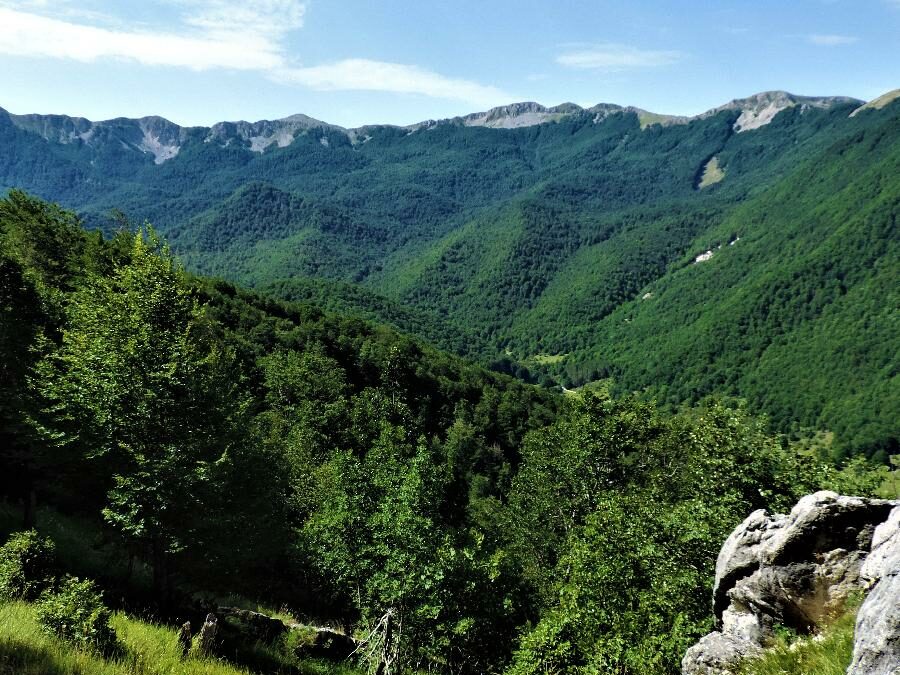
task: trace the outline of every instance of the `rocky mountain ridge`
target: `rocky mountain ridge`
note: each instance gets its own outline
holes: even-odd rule
[[[349,129],[299,114],[276,120],[220,122],[208,127],[183,127],[156,115],[136,119],[122,118],[100,121],[55,114],[12,114],[0,108],[14,126],[39,135],[50,142],[99,146],[108,141],[117,142],[123,147],[152,156],[155,165],[176,157],[188,138],[197,138],[226,147],[242,147],[261,154],[270,146],[287,147],[298,135],[316,130],[346,135],[352,143],[364,142],[368,137],[367,130],[389,125],[371,125]],[[685,124],[695,119],[703,119],[724,111],[741,110],[741,115],[735,123],[735,131],[748,131],[768,124],[780,111],[796,106],[822,108],[852,102],[865,106],[864,102],[847,97],[814,97],[798,96],[782,91],[771,91],[732,101],[694,117],[686,117],[653,113],[636,107],[602,103],[586,108],[570,103],[547,107],[535,102],[514,103],[459,117],[440,120],[428,120],[400,128],[413,132],[446,124],[497,129],[512,129],[554,122],[577,115],[593,115],[592,123],[599,123],[614,114],[632,113],[638,116],[643,126],[654,124]]]
[[[711,117],[724,111],[740,111],[740,115],[734,124],[735,132],[747,131],[758,128],[767,124],[780,112],[791,107],[800,106],[803,111],[812,108],[827,108],[842,104],[863,102],[851,97],[837,96],[820,97],[798,96],[785,91],[767,91],[745,98],[732,100],[728,103],[701,114],[699,118]]]

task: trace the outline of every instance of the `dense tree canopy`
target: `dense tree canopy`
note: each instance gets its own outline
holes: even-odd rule
[[[16,191],[0,201],[0,360],[4,377],[0,388],[2,496],[30,508],[21,480],[42,504],[89,520],[134,560],[147,562],[156,574],[152,602],[164,620],[197,593],[241,593],[364,633],[385,615],[397,620],[396,648],[403,667],[454,672],[674,673],[683,649],[707,629],[715,553],[726,534],[753,508],[784,508],[801,493],[826,485],[871,493],[884,475],[860,459],[843,471],[826,461],[813,441],[798,449],[738,406],[709,402],[703,407],[665,412],[638,398],[588,392],[562,394],[486,370],[384,326],[328,313],[311,304],[293,304],[185,273],[149,226],[106,239],[83,231],[73,215]]]
[[[780,432],[832,431],[835,456],[862,453],[883,460],[897,449],[897,388],[890,312],[896,305],[899,103],[849,116],[857,104],[847,101],[823,108],[796,105],[756,130],[735,133],[736,109],[681,124],[658,124],[635,112],[573,113],[551,123],[515,129],[477,128],[451,122],[410,129],[371,127],[350,134],[317,124],[296,132],[292,143],[257,153],[227,123],[221,130],[181,129],[179,153],[161,164],[118,137],[112,127],[98,127],[90,142],[59,143],[51,132],[55,118],[38,123],[0,112],[0,186],[23,187],[78,209],[93,228],[115,229],[110,208],[157,225],[189,269],[384,323],[523,379],[573,387],[598,380],[612,380],[616,393],[644,392],[672,409],[712,394],[743,397]],[[724,180],[700,189],[699,178],[714,157]]]

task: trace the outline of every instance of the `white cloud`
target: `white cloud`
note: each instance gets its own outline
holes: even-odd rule
[[[807,40],[812,44],[818,46],[839,46],[852,44],[857,42],[858,38],[850,36],[831,34],[813,34],[807,36]]]
[[[332,63],[307,67],[286,68],[273,73],[273,77],[280,81],[298,84],[319,90],[364,90],[411,94],[419,94],[436,98],[454,99],[485,106],[494,105],[509,99],[507,95],[497,88],[486,86],[466,80],[451,78],[414,66],[361,59],[346,59]]]
[[[499,89],[467,80],[448,77],[416,66],[355,58],[319,65],[296,65],[290,57],[285,44],[287,34],[303,26],[306,4],[297,0],[164,0],[179,11],[181,22],[166,30],[126,27],[119,22],[84,19],[76,21],[62,11],[61,5],[39,0],[28,0],[27,4],[17,3],[11,7],[8,0],[0,0],[0,54],[30,57],[48,57],[86,62],[112,59],[132,61],[148,66],[166,66],[197,70],[224,69],[258,72],[273,81],[323,90],[361,90],[416,94],[432,97],[459,100],[478,105],[494,105],[510,98]]]
[[[557,56],[556,62],[561,65],[572,68],[614,71],[665,66],[675,63],[683,58],[683,54],[677,51],[661,50],[646,50],[624,45],[612,43],[607,43],[569,50]]]
[[[296,0],[175,0],[176,4],[183,7],[185,23],[200,29],[211,36],[229,36],[249,34],[276,42],[289,32],[302,27],[306,8],[305,4]]]
[[[90,62],[106,58],[134,60],[145,65],[182,67],[198,70],[221,68],[245,70],[262,70],[280,67],[283,63],[283,56],[278,46],[257,33],[203,33],[197,34],[114,29],[72,22],[0,7],[0,53],[19,56],[50,57]]]

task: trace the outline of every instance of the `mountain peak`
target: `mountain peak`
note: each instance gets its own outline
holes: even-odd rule
[[[276,121],[292,125],[298,128],[317,128],[338,129],[343,130],[343,127],[325,122],[301,113],[296,113]]]
[[[734,125],[734,129],[738,132],[747,131],[759,128],[771,122],[777,114],[784,110],[798,105],[807,108],[828,108],[838,105],[853,103],[862,104],[863,102],[850,97],[838,96],[813,97],[795,95],[789,92],[781,90],[774,90],[761,92],[745,98],[735,99],[698,116],[699,119],[717,114],[721,112],[737,110],[741,113]]]
[[[573,103],[565,103],[551,107],[547,107],[532,101],[515,103],[496,107],[484,112],[473,113],[453,120],[461,122],[464,126],[480,126],[494,128],[519,128],[558,120],[568,115],[584,112],[583,108]]]

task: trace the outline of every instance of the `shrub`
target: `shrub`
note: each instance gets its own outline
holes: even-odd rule
[[[63,639],[80,648],[105,653],[111,652],[116,647],[116,635],[110,624],[111,611],[103,604],[102,594],[91,580],[80,580],[74,577],[66,577],[60,585],[58,594],[45,593],[37,607],[38,620],[45,632]]]
[[[10,599],[35,600],[54,583],[55,572],[55,547],[52,541],[39,535],[35,530],[13,533],[8,541],[0,549],[0,596]]]

